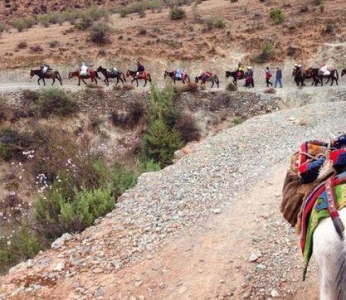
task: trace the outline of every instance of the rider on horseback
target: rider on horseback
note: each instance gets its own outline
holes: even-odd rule
[[[144,66],[142,64],[141,65],[139,61],[137,61],[137,66],[136,77],[138,80],[138,76],[144,72],[145,70]]]
[[[88,68],[89,68],[87,64],[84,62],[82,62],[80,69],[80,76],[87,76],[88,74]]]
[[[175,77],[179,79],[181,79],[183,75],[183,73],[181,69],[177,69],[175,72]]]
[[[50,66],[48,65],[50,64],[45,63],[41,65],[40,68],[42,76],[46,74],[48,71],[49,70],[51,70]]]
[[[244,74],[244,67],[242,63],[238,63],[237,76],[238,78],[242,78]]]

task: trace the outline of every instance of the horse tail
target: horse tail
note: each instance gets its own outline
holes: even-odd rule
[[[339,75],[337,69],[335,69],[335,73],[336,77],[335,75],[337,82],[339,78]]]

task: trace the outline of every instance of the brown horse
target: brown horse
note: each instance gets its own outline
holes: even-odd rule
[[[105,82],[108,87],[109,83],[109,78],[115,78],[117,79],[116,84],[116,86],[119,82],[120,80],[122,83],[126,82],[126,79],[124,73],[120,71],[114,72],[111,71],[102,67],[103,66],[99,66],[96,71],[99,72],[101,72],[105,78],[104,82]]]
[[[137,71],[127,70],[126,75],[126,77],[130,77],[129,76],[133,77],[131,84],[135,81],[136,81],[138,88],[138,80],[144,80],[145,82],[143,86],[144,88],[146,85],[148,80],[150,82],[152,81],[150,73],[149,73],[145,71],[137,75]]]
[[[176,80],[177,81],[182,81],[183,84],[185,84],[185,80],[187,80],[188,84],[190,81],[190,77],[184,72],[181,73],[181,77],[177,77],[176,75],[176,71],[168,72],[170,71],[165,71],[164,74],[164,80],[168,75],[173,81],[175,85]]]
[[[33,69],[35,70],[30,70],[30,78],[31,78],[36,75],[39,77],[37,81],[39,86],[40,84],[40,80],[43,80],[44,86],[45,84],[45,78],[47,79],[51,79],[53,80],[52,85],[54,85],[55,81],[56,78],[60,83],[62,86],[62,79],[59,72],[56,70],[49,69],[45,74],[42,74],[42,71],[39,69]]]
[[[317,68],[304,68],[300,70],[299,68],[295,67],[293,70],[292,75],[298,87],[299,86],[305,86],[304,81],[307,79],[312,79],[312,84],[310,85],[314,85],[317,86],[317,85],[319,82],[318,71],[320,70]]]
[[[81,76],[79,71],[73,71],[69,73],[68,78],[70,79],[74,77],[77,77],[78,79],[78,86],[80,86],[80,81],[82,80],[85,85],[87,83],[83,80],[86,79],[91,79],[91,84],[94,81],[97,85],[97,81],[96,78],[101,79],[98,75],[96,71],[89,69],[88,71],[88,75],[84,76]]]
[[[211,89],[214,85],[215,82],[218,88],[219,86],[219,80],[217,75],[216,74],[212,74],[208,77],[207,77],[203,75],[202,75],[195,77],[195,81],[197,84],[200,80],[202,85],[206,83],[206,81],[210,81],[212,82]]]

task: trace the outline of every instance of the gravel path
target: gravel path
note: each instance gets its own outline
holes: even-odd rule
[[[79,235],[65,235],[54,243],[51,250],[41,253],[34,259],[13,268],[9,274],[1,279],[0,298],[32,299],[36,297],[43,299],[228,299],[316,299],[316,266],[310,265],[307,283],[301,283],[302,260],[298,246],[298,238],[282,218],[279,209],[283,179],[291,155],[301,142],[310,139],[328,139],[330,133],[337,133],[344,130],[346,109],[344,91],[331,98],[320,99],[318,103],[253,118],[241,124],[186,148],[188,153],[172,165],[159,172],[142,174],[135,188],[123,194],[115,210]]]

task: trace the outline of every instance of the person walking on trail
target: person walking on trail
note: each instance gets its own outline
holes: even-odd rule
[[[276,89],[277,85],[279,85],[281,89],[283,87],[282,82],[282,71],[280,67],[277,67],[276,73],[275,76],[275,82],[274,86]]]
[[[271,79],[272,75],[269,69],[269,67],[266,67],[265,73],[265,77],[267,86],[268,87],[273,85],[271,81],[270,83],[270,77]]]

